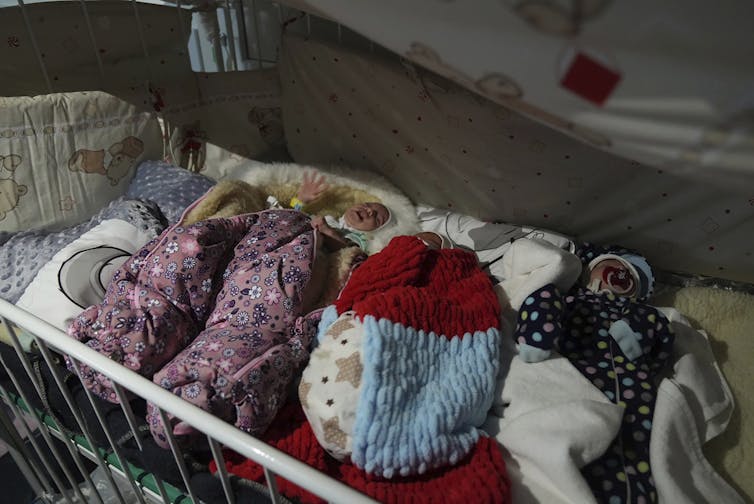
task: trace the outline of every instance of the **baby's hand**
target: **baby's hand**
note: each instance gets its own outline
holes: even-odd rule
[[[311,217],[311,224],[314,229],[320,231],[320,233],[324,229],[329,227],[324,218],[324,217],[317,215],[315,215]]]
[[[305,171],[303,175],[303,181],[298,191],[297,196],[302,203],[307,204],[321,197],[324,192],[330,187],[326,182],[324,175],[318,174],[315,172]]]
[[[421,232],[414,235],[417,237],[430,249],[438,250],[442,248],[442,239],[437,233],[431,232]]]

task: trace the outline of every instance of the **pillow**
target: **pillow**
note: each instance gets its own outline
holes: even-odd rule
[[[159,124],[155,117],[103,91],[55,94],[33,97],[0,98],[0,230],[9,232],[41,228],[59,229],[87,220],[108,203],[124,193],[138,163],[144,159],[162,157],[162,139]]]
[[[164,219],[158,208],[153,203],[118,198],[96,215],[84,223],[58,231],[32,230],[15,234],[0,247],[0,298],[15,303],[42,267],[62,249],[104,221],[110,219],[119,219],[128,222],[143,232],[158,233],[164,226]]]
[[[115,271],[138,250],[150,240],[157,236],[162,227],[142,227],[122,219],[109,219],[102,222],[62,249],[48,262],[43,266],[17,302],[17,306],[36,315],[61,330],[65,330],[70,319],[76,316],[89,306],[100,303],[104,297],[108,285]]]
[[[210,189],[215,183],[211,178],[159,161],[145,161],[139,165],[126,193],[126,198],[148,200],[155,202],[170,225],[176,223],[186,208]]]

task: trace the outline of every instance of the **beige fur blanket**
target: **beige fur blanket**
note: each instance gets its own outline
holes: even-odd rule
[[[703,330],[708,334],[712,350],[732,391],[736,403],[734,412],[726,431],[704,445],[704,454],[716,470],[739,491],[747,502],[754,502],[754,426],[752,422],[754,415],[754,396],[751,392],[751,387],[754,382],[754,366],[751,361],[754,356],[754,296],[748,294],[707,287],[688,287],[679,289],[669,289],[654,299],[653,304],[661,306],[673,306],[689,318],[695,328]]]

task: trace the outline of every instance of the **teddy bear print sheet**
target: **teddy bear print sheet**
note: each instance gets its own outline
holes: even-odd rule
[[[582,263],[569,257],[577,247],[568,237],[547,231],[512,225],[485,223],[472,217],[432,208],[420,207],[418,213],[422,229],[446,235],[449,244],[474,250],[495,284],[502,311],[500,366],[493,405],[482,429],[502,444],[514,502],[597,502],[593,485],[598,484],[605,498],[615,493],[614,502],[625,502],[625,488],[633,478],[650,467],[656,497],[661,502],[745,502],[722,478],[702,455],[702,445],[725,430],[734,408],[732,395],[712,354],[706,335],[691,328],[685,318],[673,308],[660,308],[675,336],[673,356],[663,370],[651,422],[644,422],[651,430],[647,461],[636,460],[612,471],[607,467],[596,469],[585,477],[583,469],[603,456],[620,431],[624,418],[624,407],[594,386],[566,357],[556,352],[539,362],[523,362],[514,339],[518,316],[532,292],[547,285],[558,285],[564,292],[578,279]],[[627,495],[630,502],[650,502],[647,495]]]

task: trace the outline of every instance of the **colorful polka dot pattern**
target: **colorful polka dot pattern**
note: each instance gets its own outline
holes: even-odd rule
[[[671,356],[674,336],[667,319],[652,307],[609,294],[596,294],[580,287],[573,288],[564,298],[554,285],[548,285],[531,294],[522,304],[515,336],[518,343],[545,350],[556,350],[569,359],[573,365],[612,401],[625,409],[621,430],[606,452],[601,457],[582,468],[582,472],[599,502],[619,504],[631,502],[656,502],[657,498],[649,463],[649,453],[653,408],[656,396],[655,378]],[[624,320],[636,334],[643,354],[631,361],[609,333],[611,325],[618,320]]]

